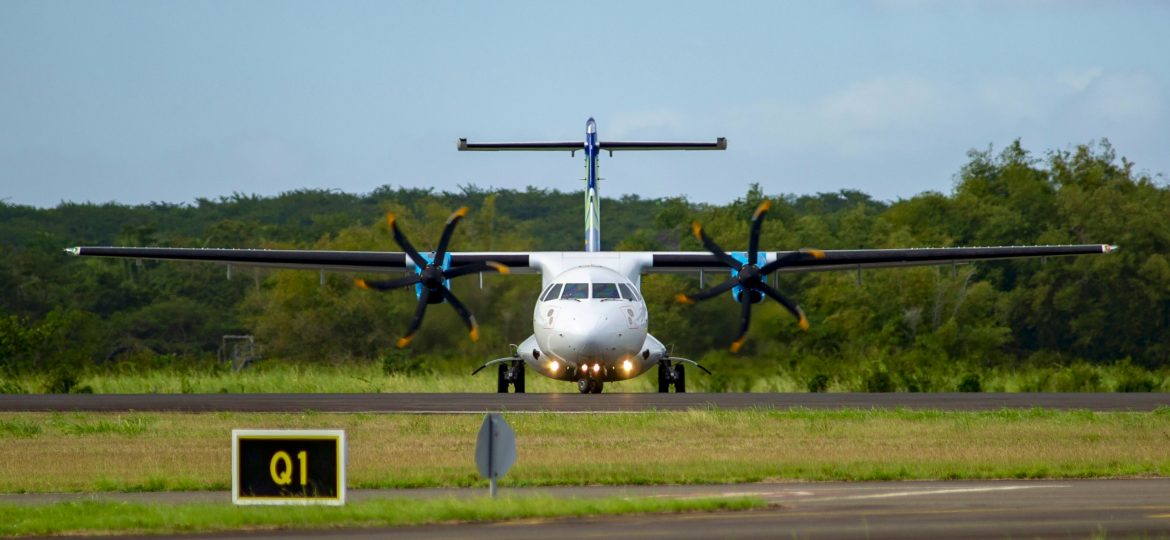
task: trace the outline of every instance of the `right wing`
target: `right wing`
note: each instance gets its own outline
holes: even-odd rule
[[[88,256],[135,259],[190,261],[216,263],[228,265],[253,266],[334,271],[386,272],[402,272],[413,271],[414,265],[403,252],[353,251],[183,248],[137,247],[102,247],[80,246],[65,249],[67,253],[77,256]],[[528,252],[451,252],[451,268],[490,261],[497,262],[509,267],[513,273],[532,274],[540,271],[530,265]]]

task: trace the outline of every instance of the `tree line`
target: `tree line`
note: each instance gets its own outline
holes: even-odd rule
[[[1112,243],[1122,248],[1110,255],[934,267],[877,270],[777,275],[771,282],[802,305],[813,327],[805,333],[772,301],[757,306],[746,347],[734,357],[726,350],[738,327],[738,311],[728,297],[695,305],[676,305],[673,294],[698,289],[697,276],[647,275],[642,290],[650,309],[650,330],[681,356],[734,364],[825,372],[875,364],[913,374],[919,369],[1005,367],[1023,364],[1128,363],[1153,369],[1170,367],[1170,190],[1161,178],[1138,171],[1105,141],[1035,156],[1017,142],[1001,150],[971,151],[949,194],[928,192],[888,203],[856,191],[799,195],[769,194],[767,182],[754,185],[742,198],[724,205],[693,202],[684,197],[646,199],[631,195],[602,201],[602,246],[619,250],[703,250],[690,233],[691,220],[699,220],[714,239],[728,249],[746,249],[750,213],[765,197],[773,201],[760,244],[767,250]],[[305,189],[270,197],[240,194],[186,204],[156,203],[141,205],[66,203],[43,209],[0,202],[0,365],[7,371],[117,362],[126,357],[204,359],[214,356],[225,334],[252,334],[268,359],[319,362],[376,359],[386,354],[405,330],[416,301],[411,292],[378,293],[354,288],[355,274],[327,274],[323,285],[315,271],[236,269],[229,280],[223,266],[195,263],[107,260],[66,256],[61,248],[77,245],[294,248],[398,251],[382,216],[391,211],[417,247],[431,249],[450,211],[462,205],[472,209],[453,239],[452,250],[579,250],[582,243],[582,194],[545,189],[491,190],[468,185],[455,192],[384,186],[364,195]],[[461,370],[509,353],[508,345],[529,336],[539,277],[491,275],[455,281],[454,289],[480,320],[482,340],[473,344],[451,309],[431,309],[409,353],[450,362]]]

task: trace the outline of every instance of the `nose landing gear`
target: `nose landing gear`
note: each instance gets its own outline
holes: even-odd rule
[[[602,392],[603,388],[603,381],[587,377],[578,380],[578,388],[580,393],[584,394],[591,393],[598,394]]]

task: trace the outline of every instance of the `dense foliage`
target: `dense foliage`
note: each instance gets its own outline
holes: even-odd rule
[[[747,347],[734,359],[726,349],[735,332],[736,310],[727,297],[690,307],[673,303],[673,293],[696,289],[697,278],[647,275],[642,286],[651,310],[651,331],[681,355],[727,367],[794,371],[814,383],[858,368],[872,372],[874,389],[934,390],[928,372],[968,373],[1014,366],[1128,363],[1148,368],[1170,367],[1170,193],[1167,186],[1137,171],[1105,142],[1034,157],[1016,143],[999,152],[972,152],[950,195],[930,192],[889,204],[855,191],[798,196],[775,195],[761,244],[767,249],[1110,243],[1122,246],[1116,254],[938,268],[871,270],[863,274],[831,272],[781,276],[778,286],[802,304],[813,326],[806,334],[771,301],[757,307]],[[451,209],[465,204],[473,210],[453,241],[454,250],[579,250],[582,240],[582,195],[535,188],[491,191],[469,186],[456,193],[384,187],[364,195],[308,190],[267,197],[237,195],[185,205],[158,203],[138,206],[63,203],[51,210],[0,204],[0,362],[8,371],[116,361],[124,356],[213,357],[224,334],[254,334],[268,358],[324,362],[382,358],[404,329],[416,299],[408,292],[381,294],[355,289],[352,275],[328,274],[322,286],[317,272],[236,269],[230,281],[220,265],[71,258],[61,248],[74,245],[109,245],[397,250],[381,216],[392,210],[415,243],[429,249]],[[531,333],[531,312],[539,284],[538,278],[489,275],[480,291],[475,277],[456,281],[455,290],[478,316],[483,339],[473,344],[451,309],[431,309],[410,354],[447,359],[461,370],[502,355]],[[722,246],[744,249],[750,212],[767,193],[766,183],[727,206],[693,203],[684,198],[649,200],[630,195],[602,202],[603,245],[614,250],[701,250],[689,233],[689,223],[697,218]]]

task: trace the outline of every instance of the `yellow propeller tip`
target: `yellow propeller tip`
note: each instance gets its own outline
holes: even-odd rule
[[[393,227],[396,219],[396,215],[391,212],[386,213],[386,218],[388,226],[389,226]]]
[[[466,216],[469,212],[469,208],[465,206],[459,208],[453,213],[452,218],[461,218]]]
[[[356,279],[355,284],[358,288],[367,290],[371,288],[369,286],[367,283],[364,279]]]
[[[675,297],[676,302],[683,304],[693,304],[696,302],[688,296],[679,292]]]
[[[700,223],[696,220],[697,221],[693,221],[691,226],[692,232],[696,239],[699,239],[701,242],[701,233],[702,227]]]
[[[510,268],[504,264],[492,261],[490,261],[485,264],[495,269],[498,273],[503,274],[510,274]]]
[[[730,347],[730,351],[734,353],[738,353],[741,348],[746,340],[746,334],[732,343]]]
[[[770,209],[771,205],[770,200],[764,199],[758,206],[753,215],[753,219],[758,219],[761,215],[765,213]]]
[[[410,344],[414,336],[411,335],[400,338],[396,343],[397,348],[404,348]]]
[[[478,341],[479,337],[478,327],[477,326],[473,326],[470,331],[470,333],[469,331],[470,339],[474,342]]]
[[[799,327],[805,331],[809,331],[810,325],[806,317],[802,315],[798,323]]]

